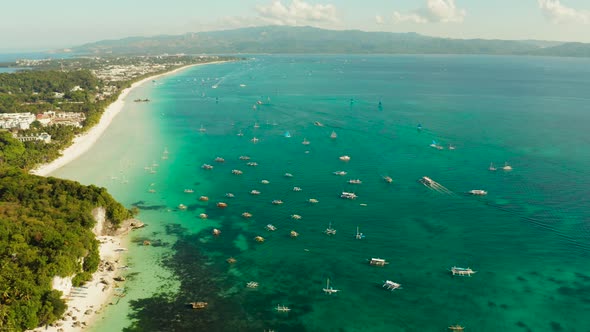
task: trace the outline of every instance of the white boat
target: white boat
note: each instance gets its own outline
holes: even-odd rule
[[[259,123],[255,123],[253,127],[254,129],[258,129],[260,126],[257,124]]]
[[[184,189],[184,193],[194,193],[194,190],[192,189]]]
[[[483,190],[470,190],[468,193],[472,195],[477,195],[482,196],[487,195],[487,191]]]
[[[254,137],[251,139],[252,144],[253,143],[256,143],[260,140],[258,138]]]
[[[478,271],[474,271],[470,268],[469,267],[465,268],[453,266],[450,270],[451,271],[453,276],[455,275],[462,276],[471,276],[471,275],[476,273]]]
[[[303,190],[299,187],[293,187],[292,191],[293,189],[293,191],[298,192],[302,191]]]
[[[316,204],[320,202],[318,200],[314,198],[311,198],[307,201],[312,204]]]
[[[397,289],[401,289],[401,284],[397,283],[394,282],[390,280],[386,280],[383,285],[382,287],[392,291]]]
[[[351,158],[347,155],[343,155],[345,156],[341,156],[338,158],[342,161],[350,161]]]
[[[324,124],[320,123],[322,122],[316,121],[315,120],[314,125],[320,127],[324,127]]]
[[[335,175],[343,176],[347,174],[347,172],[345,171],[336,171],[332,173]]]
[[[362,181],[359,179],[352,179],[347,182],[350,184],[362,184]]]
[[[337,133],[336,135],[335,131],[332,131],[331,135],[330,136],[331,139],[336,139],[337,137]]]
[[[245,165],[253,167],[258,166],[258,163],[256,162],[249,162]]]
[[[364,234],[359,232],[359,226],[357,226],[355,238],[359,240],[366,238]]]
[[[333,228],[332,227],[331,223],[330,221],[329,226],[325,231],[326,234],[329,235],[334,235],[336,234],[336,230]]]
[[[261,184],[268,184],[271,183],[267,180],[261,180]]]
[[[341,196],[340,197],[344,199],[348,199],[353,200],[357,198],[358,196],[356,194],[348,192],[342,192]]]
[[[201,167],[202,169],[209,170],[213,169],[213,166],[208,164],[203,164]]]
[[[291,214],[291,218],[297,220],[301,220],[302,218],[301,216],[297,214],[293,214],[292,216]]]
[[[225,162],[224,158],[220,157],[217,157],[213,160],[216,162],[221,163]]]
[[[237,135],[238,136],[244,136],[243,132],[241,131],[243,130],[240,130]]]
[[[435,149],[441,150],[445,148],[439,144],[435,141],[433,140],[431,144],[430,143],[430,147],[437,148]]]
[[[392,178],[388,176],[384,176],[383,178],[385,182],[390,183],[394,182],[393,181],[393,180]]]
[[[489,167],[488,170],[491,171],[495,171],[498,169],[494,166],[493,162],[491,162]]]
[[[369,264],[371,265],[378,266],[386,266],[384,265],[389,264],[385,259],[377,258],[372,258],[369,260]]]
[[[266,227],[267,230],[270,231],[276,231],[276,227],[275,226],[271,224],[267,224]]]
[[[323,291],[327,294],[329,295],[334,294],[340,291],[340,290],[334,288],[330,286],[330,280],[331,279],[327,278],[327,283],[325,288],[323,288]]]
[[[294,176],[290,173],[285,173],[284,175],[285,177],[289,177],[289,178]]]
[[[230,172],[235,175],[240,175],[244,173],[240,170],[235,169]]]
[[[283,204],[283,201],[281,200],[273,200],[271,203],[274,205],[279,205]]]
[[[258,282],[253,281],[249,281],[251,282],[248,282],[246,286],[249,288],[257,288],[259,286]]]
[[[502,168],[504,171],[511,171],[512,169],[512,168],[506,161],[505,164]]]
[[[260,191],[255,190],[251,190],[250,194],[253,195],[260,195]]]
[[[236,196],[232,193],[225,193],[225,197],[229,198],[233,198]]]
[[[178,207],[180,210],[186,210],[187,208],[187,206],[183,204],[179,204]]]
[[[289,131],[287,131],[284,133],[284,137],[289,138],[291,137],[291,135]]]
[[[202,124],[199,130],[201,132],[206,132],[206,130]]]
[[[310,140],[309,142],[305,137],[304,140],[302,142],[303,145],[309,145],[310,144]]]
[[[250,157],[248,156],[241,156],[240,155],[239,160],[250,160]]]
[[[277,305],[277,307],[275,309],[276,311],[281,312],[289,312],[292,310],[289,307],[285,306]]]

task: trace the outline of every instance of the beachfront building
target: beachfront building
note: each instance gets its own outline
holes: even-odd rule
[[[37,118],[32,113],[26,112],[28,113],[0,113],[0,129],[19,129],[24,130],[30,128],[30,124],[34,122]]]
[[[76,127],[81,128],[83,122],[86,118],[84,113],[78,112],[63,112],[47,111],[43,113],[36,115],[36,120],[44,126],[51,125],[67,125]]]
[[[51,135],[48,134],[44,132],[43,133],[31,135],[29,136],[18,136],[15,134],[13,134],[13,137],[18,140],[22,142],[35,141],[41,141],[45,143],[50,143],[51,141]]]

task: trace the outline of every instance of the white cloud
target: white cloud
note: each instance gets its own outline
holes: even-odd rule
[[[542,11],[546,18],[548,18],[551,22],[556,23],[581,23],[586,24],[590,23],[590,12],[582,10],[578,10],[562,5],[559,0],[538,0],[539,7]]]
[[[418,23],[429,23],[433,22],[450,23],[461,23],[466,15],[466,10],[458,8],[455,3],[455,0],[427,0],[426,7],[415,10],[409,13],[401,13],[396,10],[393,14],[393,21],[399,23],[407,22]]]
[[[375,18],[375,22],[379,25],[384,24],[384,20],[382,16],[378,15],[376,15]]]
[[[256,10],[261,18],[263,20],[270,24],[281,25],[300,25],[315,24],[313,25],[334,23],[338,21],[335,6],[330,4],[310,4],[300,0],[294,0],[289,4],[284,5],[280,0],[273,0],[271,4],[264,6],[257,6]]]

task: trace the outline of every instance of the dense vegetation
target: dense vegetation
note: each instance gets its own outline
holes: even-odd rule
[[[115,201],[105,189],[94,186],[85,186],[73,181],[29,175],[27,171],[38,164],[50,161],[58,157],[62,149],[71,144],[73,137],[97,123],[105,107],[117,98],[118,92],[102,100],[94,100],[103,84],[88,70],[77,70],[69,72],[51,71],[26,71],[9,74],[0,74],[0,113],[25,112],[39,113],[50,110],[85,112],[86,118],[83,129],[70,126],[54,126],[42,127],[40,123],[34,122],[29,130],[20,130],[18,135],[25,135],[46,132],[52,136],[52,142],[48,144],[39,141],[23,142],[16,140],[9,131],[0,131],[0,330],[19,331],[50,323],[61,317],[66,309],[66,303],[61,299],[62,293],[51,288],[51,281],[54,276],[74,276],[73,283],[78,286],[90,279],[99,264],[98,243],[91,230],[95,222],[91,212],[95,207],[105,207],[109,221],[116,226],[132,216],[131,212]]]
[[[73,181],[32,176],[18,169],[1,165],[0,171],[0,330],[24,330],[52,322],[61,316],[66,308],[59,292],[51,289],[51,279],[55,276],[66,276],[75,275],[74,284],[80,284],[88,280],[99,264],[98,244],[91,230],[95,222],[91,213],[92,209],[98,206],[105,207],[110,220],[116,224],[130,217],[131,213],[114,200],[105,189],[92,186],[85,186]],[[12,151],[20,149],[9,146]],[[79,259],[84,258],[81,265]]]
[[[561,42],[541,41],[534,41],[467,39],[458,39],[431,37],[413,33],[367,32],[356,30],[329,30],[310,27],[268,26],[219,31],[214,31],[151,37],[135,37],[116,40],[108,40],[87,44],[74,48],[74,52],[90,54],[154,54],[171,53],[200,54],[204,53],[247,54],[266,53],[283,54],[287,53],[296,54],[472,54],[569,56],[586,57],[590,56],[590,44],[575,43],[565,44]]]

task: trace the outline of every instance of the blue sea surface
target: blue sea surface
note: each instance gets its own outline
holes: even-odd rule
[[[109,129],[134,136],[138,144],[99,144],[94,149],[111,151],[109,166],[96,166],[96,158],[82,158],[54,174],[108,187],[115,197],[142,210],[140,218],[150,225],[135,237],[129,258],[132,274],[126,286],[131,294],[108,309],[95,330],[154,331],[441,331],[457,323],[469,331],[590,331],[590,209],[587,201],[590,196],[590,132],[590,61],[586,59],[491,56],[296,56],[262,56],[246,61],[196,67],[159,80],[132,93],[128,98],[149,97],[153,102],[130,104]],[[157,269],[167,270],[172,277],[149,289],[139,279]],[[450,267],[469,267],[478,272],[470,277],[451,276]],[[127,173],[128,185],[97,175],[97,173]],[[402,288],[391,292],[381,287],[386,279],[402,284]],[[390,263],[382,267],[370,266],[369,258],[384,258]],[[328,278],[338,293],[328,296],[322,291]],[[188,302],[208,301],[207,309],[192,310]],[[417,181],[426,175],[441,186],[429,187]],[[157,266],[141,263],[148,255],[157,255]],[[342,191],[356,193],[356,201],[339,198]],[[474,188],[488,191],[486,197],[466,194]],[[162,245],[157,248],[140,245],[145,238]],[[331,237],[323,233],[330,224],[338,232]],[[277,304],[292,308],[289,313],[276,312]],[[250,280],[260,283],[256,290],[245,286]],[[355,240],[357,225],[366,238]],[[276,225],[277,231],[267,231],[266,224]],[[217,208],[218,201],[229,204],[226,209]],[[214,166],[210,171],[200,168],[203,163]],[[222,231],[220,236],[212,236],[213,227]],[[350,179],[360,179],[363,184],[349,184]],[[289,236],[292,229],[300,234],[296,239]],[[272,200],[283,200],[283,205],[271,205]],[[333,175],[334,171],[347,171],[345,176]],[[248,220],[242,217],[243,211],[253,214]],[[443,149],[428,146],[435,140]],[[509,172],[501,169],[506,163],[513,168]],[[492,162],[498,170],[487,170]]]

